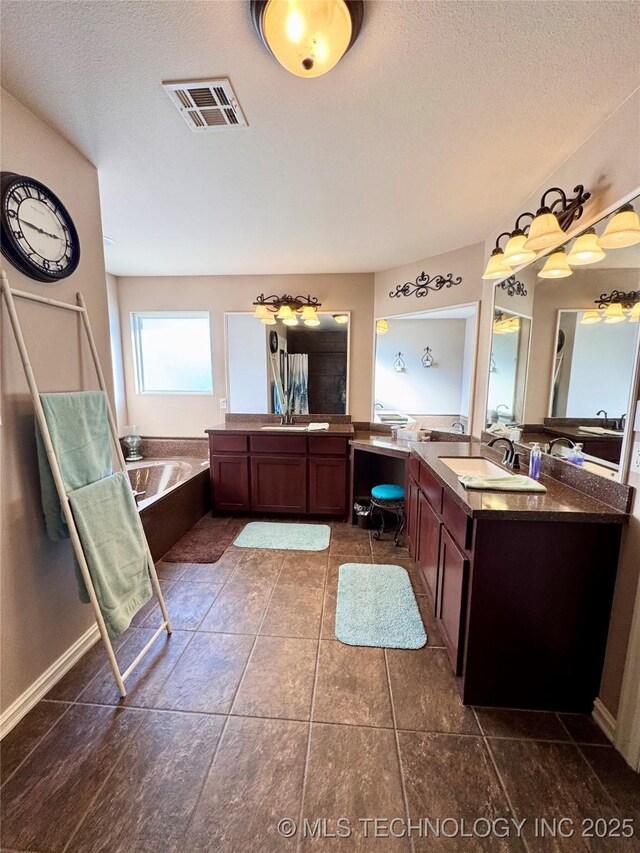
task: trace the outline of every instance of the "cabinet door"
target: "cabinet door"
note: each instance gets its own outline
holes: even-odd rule
[[[346,507],[347,479],[347,461],[343,458],[318,458],[310,457],[309,462],[309,513],[343,515]]]
[[[416,561],[423,581],[435,602],[437,593],[441,523],[425,497],[419,492],[418,504],[419,508],[418,518],[419,542]]]
[[[220,510],[250,510],[249,473],[249,460],[247,455],[239,455],[225,454],[211,456],[211,473],[212,499],[214,508]]]
[[[408,481],[406,515],[406,537],[409,551],[412,557],[417,561],[419,542],[418,517],[419,489],[415,480],[409,476]]]
[[[251,507],[252,511],[303,513],[307,512],[307,459],[302,457],[270,456],[253,455],[251,459]]]
[[[462,671],[462,659],[466,614],[467,592],[469,573],[469,562],[458,548],[445,527],[441,526],[441,537],[440,558],[436,615],[447,650],[456,675],[460,675]]]

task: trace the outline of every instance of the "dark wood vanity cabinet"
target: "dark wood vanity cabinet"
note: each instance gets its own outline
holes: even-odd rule
[[[211,466],[212,500],[214,511],[251,511],[256,512],[345,516],[347,501],[347,466],[348,440],[347,436],[323,435],[281,435],[258,431],[239,434],[209,431],[209,442]]]
[[[587,520],[527,516],[523,520],[498,514],[471,518],[425,463],[409,466],[407,488],[408,544],[433,603],[433,611],[465,704],[561,711],[589,712],[598,693],[608,628],[622,528],[622,524]]]

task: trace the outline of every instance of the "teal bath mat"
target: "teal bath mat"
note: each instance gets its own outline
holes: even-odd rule
[[[427,637],[407,571],[398,565],[380,565],[347,563],[340,566],[339,573],[335,629],[336,638],[347,645],[389,648],[417,649],[426,645]]]
[[[329,548],[330,536],[330,526],[322,524],[286,523],[264,522],[249,522],[233,543],[236,547],[266,549],[313,551],[321,551]]]

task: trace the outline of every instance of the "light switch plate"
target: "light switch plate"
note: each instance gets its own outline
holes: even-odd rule
[[[640,474],[640,442],[634,442],[632,448],[630,469],[632,473]]]
[[[640,400],[636,404],[636,410],[634,424],[634,432],[640,432]]]
[[[227,399],[225,398],[220,398],[219,403],[219,407],[222,411],[227,409]]]

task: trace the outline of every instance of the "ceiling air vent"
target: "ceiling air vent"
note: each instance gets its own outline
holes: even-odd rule
[[[163,82],[163,87],[193,132],[216,131],[248,126],[228,77],[210,80]]]

